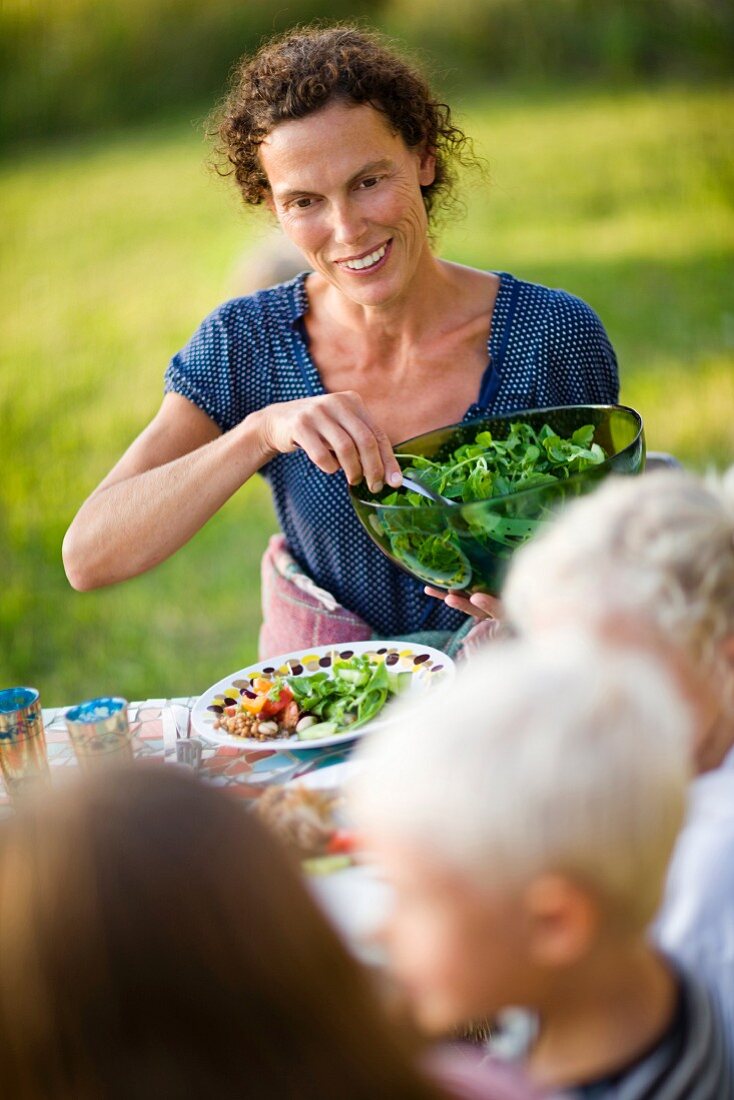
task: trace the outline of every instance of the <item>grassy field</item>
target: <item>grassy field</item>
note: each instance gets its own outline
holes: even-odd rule
[[[147,576],[107,591],[78,595],[67,586],[60,561],[60,543],[74,510],[157,408],[165,363],[212,307],[236,292],[235,267],[264,224],[241,213],[233,193],[203,168],[205,149],[197,128],[186,121],[111,137],[103,144],[67,144],[0,165],[0,235],[2,240],[0,382],[0,683],[35,683],[49,706],[112,690],[132,698],[195,692],[254,657],[259,616],[258,559],[275,521],[262,484],[247,485],[176,557]],[[565,287],[590,301],[603,318],[621,359],[624,398],[647,418],[649,446],[674,451],[694,467],[734,460],[734,262],[734,155],[730,121],[734,95],[730,90],[670,89],[609,94],[466,97],[462,118],[491,164],[491,184],[468,183],[466,217],[446,228],[440,249],[445,256]]]

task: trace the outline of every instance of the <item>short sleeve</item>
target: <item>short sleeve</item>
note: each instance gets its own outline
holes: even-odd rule
[[[547,385],[551,404],[613,404],[619,401],[619,384],[617,359],[612,345],[601,321],[593,309],[581,299],[562,291],[555,291],[546,316],[543,335],[544,351],[543,359],[547,370]]]
[[[206,318],[183,349],[174,355],[165,373],[164,392],[180,394],[201,409],[225,432],[229,430],[243,418],[238,408],[237,377],[238,373],[237,350],[233,346],[233,335],[231,321],[224,307],[220,307]]]

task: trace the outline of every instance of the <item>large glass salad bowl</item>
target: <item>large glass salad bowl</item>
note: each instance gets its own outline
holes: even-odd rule
[[[502,441],[508,446],[520,438],[534,441],[518,444],[513,453],[527,463],[536,457],[534,452],[555,447],[552,437],[582,443],[575,450],[589,456],[587,460],[573,458],[556,476],[536,476],[536,484],[475,499],[483,483],[474,479],[474,490],[458,484],[459,474],[444,492],[474,496],[436,503],[404,490],[385,489],[373,495],[364,482],[350,489],[351,502],[370,537],[395,564],[422,582],[444,589],[498,593],[512,555],[562,503],[591,491],[609,474],[638,474],[644,469],[645,447],[642,418],[635,410],[624,406],[580,405],[520,411],[504,417],[484,418],[449,426],[411,439],[395,447],[402,468],[419,480],[462,463],[456,461],[456,450],[475,447],[477,441]],[[507,482],[496,478],[494,485],[506,486]],[[433,491],[439,482],[433,475]]]

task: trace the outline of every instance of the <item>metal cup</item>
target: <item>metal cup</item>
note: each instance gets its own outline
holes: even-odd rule
[[[33,789],[49,784],[50,779],[46,743],[39,692],[35,688],[15,687],[0,691],[0,768],[9,796],[14,803]]]
[[[120,697],[100,697],[82,703],[68,710],[65,715],[66,726],[79,764],[85,770],[89,771],[101,767],[130,763],[133,759],[132,738],[129,727],[127,713],[128,702]]]

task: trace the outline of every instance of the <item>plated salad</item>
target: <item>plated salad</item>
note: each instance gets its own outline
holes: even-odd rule
[[[409,686],[412,676],[410,672],[390,670],[383,661],[374,661],[364,654],[343,658],[334,653],[329,671],[319,671],[309,675],[277,675],[270,677],[258,674],[250,678],[234,681],[230,690],[215,699],[206,709],[215,714],[214,728],[235,736],[263,741],[293,737],[304,742],[318,740],[362,726],[379,713],[391,697],[399,694]]]

